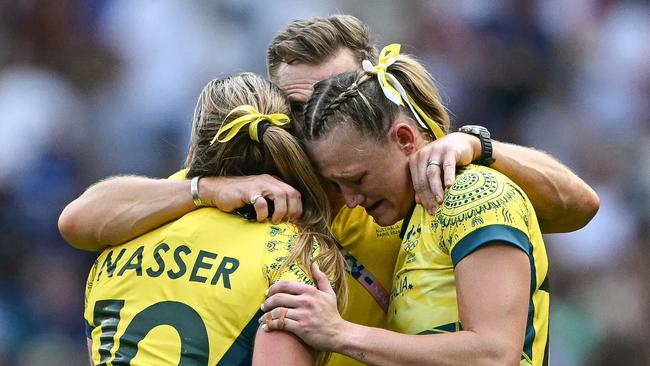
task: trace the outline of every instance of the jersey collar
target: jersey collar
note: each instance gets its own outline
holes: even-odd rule
[[[402,240],[404,236],[407,228],[409,225],[410,220],[413,214],[414,210],[417,204],[414,200],[409,210],[403,220],[402,227],[399,236]]]

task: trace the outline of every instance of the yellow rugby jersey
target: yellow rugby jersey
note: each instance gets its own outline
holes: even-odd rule
[[[446,194],[444,201],[434,216],[430,215],[418,204],[405,219],[401,235],[403,239],[396,265],[388,315],[388,327],[394,331],[410,334],[426,334],[456,331],[463,328],[459,321],[454,274],[454,267],[465,257],[481,246],[493,241],[505,242],[515,246],[526,252],[530,260],[531,272],[531,292],[525,341],[520,364],[540,366],[548,362],[549,293],[547,279],[548,261],[542,237],[533,207],[522,190],[500,173],[485,167],[471,165],[459,172],[456,181]]]
[[[364,208],[360,206],[350,209],[344,205],[336,215],[332,223],[332,233],[342,248],[350,271],[346,275],[349,288],[348,306],[342,315],[344,319],[359,324],[373,327],[386,328],[386,313],[374,298],[359,281],[371,282],[376,281],[388,292],[391,288],[394,268],[401,241],[399,235],[401,227],[401,221],[388,227],[382,227],[376,224],[371,216],[367,214]],[[361,365],[361,363],[341,354],[333,353],[327,365],[337,366]],[[186,178],[187,168],[172,175],[168,179],[177,180],[182,180]],[[364,275],[364,269],[372,274],[372,280]]]
[[[370,293],[359,281],[373,282],[363,275],[364,269],[368,270],[383,288],[390,292],[395,264],[401,241],[399,234],[401,227],[401,221],[389,227],[382,227],[376,224],[371,216],[366,213],[364,208],[358,206],[352,209],[344,206],[337,214],[332,224],[332,231],[334,236],[347,253],[346,260],[350,268],[347,277],[349,288],[349,297],[348,306],[342,315],[344,319],[355,323],[373,327],[386,328],[386,313]],[[342,355],[334,353],[328,365],[361,365],[361,363]]]
[[[187,179],[186,175],[189,170],[190,169],[184,168],[168,177],[167,179],[171,180],[180,181],[185,180]]]
[[[295,264],[278,274],[278,269],[297,241],[296,227],[289,224],[252,223],[235,215],[225,213],[213,208],[202,208],[189,213],[177,220],[119,246],[112,247],[101,253],[90,272],[87,284],[84,316],[88,326],[88,337],[92,339],[92,362],[99,365],[250,365],[254,338],[258,327],[257,320],[262,314],[259,306],[265,299],[264,291],[274,282],[283,279],[313,284],[311,277],[304,269]],[[312,255],[316,253],[318,244],[314,244]]]

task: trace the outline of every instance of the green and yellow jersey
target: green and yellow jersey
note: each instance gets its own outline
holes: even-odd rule
[[[394,267],[401,240],[399,236],[401,222],[388,227],[378,226],[362,207],[358,206],[352,209],[344,206],[337,214],[332,224],[332,231],[334,236],[343,248],[345,257],[349,267],[347,278],[349,289],[349,297],[348,306],[342,315],[344,319],[354,323],[373,327],[386,328],[386,311],[366,287],[372,288],[378,283],[385,291],[390,291]],[[328,365],[361,365],[361,363],[342,355],[334,353]],[[388,304],[387,292],[385,304]],[[368,272],[373,275],[367,277]]]
[[[404,220],[401,235],[403,239],[397,260],[393,281],[388,314],[388,327],[397,332],[411,334],[426,334],[456,331],[463,328],[459,320],[454,273],[454,267],[465,257],[481,246],[496,241],[507,243],[524,251],[529,257],[531,269],[531,290],[525,342],[520,365],[545,365],[548,352],[549,293],[547,279],[548,261],[542,237],[533,207],[523,191],[503,175],[489,168],[471,165],[461,171],[452,187],[447,192],[443,203],[433,217],[418,204]]]
[[[386,311],[373,295],[365,288],[378,284],[386,291],[390,291],[395,264],[401,241],[399,234],[401,227],[401,222],[388,227],[382,227],[376,224],[372,217],[368,215],[362,207],[349,208],[343,205],[332,222],[332,233],[342,247],[349,269],[347,276],[347,281],[349,288],[348,306],[342,315],[344,319],[359,324],[373,327],[386,328]],[[333,353],[328,365],[337,366],[361,365],[361,363],[342,355]],[[182,170],[173,175],[168,179],[185,180],[186,170]],[[386,293],[386,306],[388,301]]]
[[[273,283],[280,280],[296,281],[314,285],[309,272],[295,264],[279,271],[281,265],[296,243],[298,230],[291,224],[252,223],[235,215],[224,213],[214,208],[202,208],[189,213],[179,219],[121,245],[108,248],[97,259],[88,277],[84,313],[88,328],[88,336],[92,341],[92,362],[97,365],[120,364],[143,365],[250,365],[254,338],[258,327],[257,320],[261,315],[260,305],[265,299],[265,291]],[[317,244],[313,244],[313,256],[317,251]]]

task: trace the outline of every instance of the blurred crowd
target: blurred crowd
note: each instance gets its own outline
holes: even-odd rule
[[[516,143],[547,151],[577,172],[601,197],[601,210],[587,227],[574,233],[545,236],[551,262],[551,364],[557,366],[650,364],[650,166],[645,159],[650,153],[650,5],[647,1],[575,0],[351,1],[159,0],[17,0],[0,2],[0,365],[87,365],[83,319],[83,293],[87,272],[95,255],[70,248],[59,235],[56,224],[61,209],[93,182],[110,175],[131,174],[164,177],[178,170],[184,159],[194,103],[203,85],[213,77],[245,70],[265,74],[265,49],[274,34],[294,19],[348,12],[368,23],[380,45],[396,42],[423,61],[439,83],[457,127],[469,123],[486,125],[497,140]]]

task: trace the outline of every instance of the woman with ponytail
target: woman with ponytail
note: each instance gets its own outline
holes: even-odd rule
[[[272,320],[262,327],[268,331],[282,327],[298,335],[307,343],[317,348],[341,353],[368,364],[414,365],[543,365],[548,363],[548,326],[549,296],[547,280],[548,260],[534,209],[523,191],[505,176],[485,166],[471,165],[458,170],[456,182],[446,191],[444,201],[433,216],[416,202],[409,169],[409,157],[431,141],[443,137],[449,129],[449,117],[431,77],[414,58],[399,54],[399,45],[393,44],[382,50],[377,66],[364,60],[363,71],[340,74],[317,84],[305,110],[305,121],[301,136],[309,154],[322,176],[337,186],[349,207],[360,205],[382,226],[403,220],[401,234],[402,242],[395,269],[388,311],[388,330],[362,326],[345,321],[337,314],[335,293],[327,285],[316,291],[295,283],[281,282],[272,286],[263,307]],[[427,161],[427,172],[440,174],[441,162]],[[281,322],[276,322],[279,314],[285,314]]]
[[[334,286],[340,308],[344,306],[347,291],[344,262],[329,232],[330,213],[328,200],[305,153],[291,131],[289,105],[278,88],[255,74],[243,73],[224,79],[213,80],[202,90],[194,114],[186,174],[192,181],[192,190],[196,205],[201,205],[197,182],[203,176],[239,176],[265,174],[277,176],[298,189],[302,196],[303,215],[293,223],[252,222],[209,206],[201,208],[119,246],[111,247],[100,254],[88,276],[85,311],[90,354],[93,364],[170,365],[307,365],[326,363],[328,353],[315,353],[292,334],[283,332],[271,333],[258,332],[258,319],[262,314],[259,307],[269,286],[281,279],[314,286],[310,269],[319,267],[325,274],[323,278]],[[265,199],[258,195],[250,198],[252,206]]]

